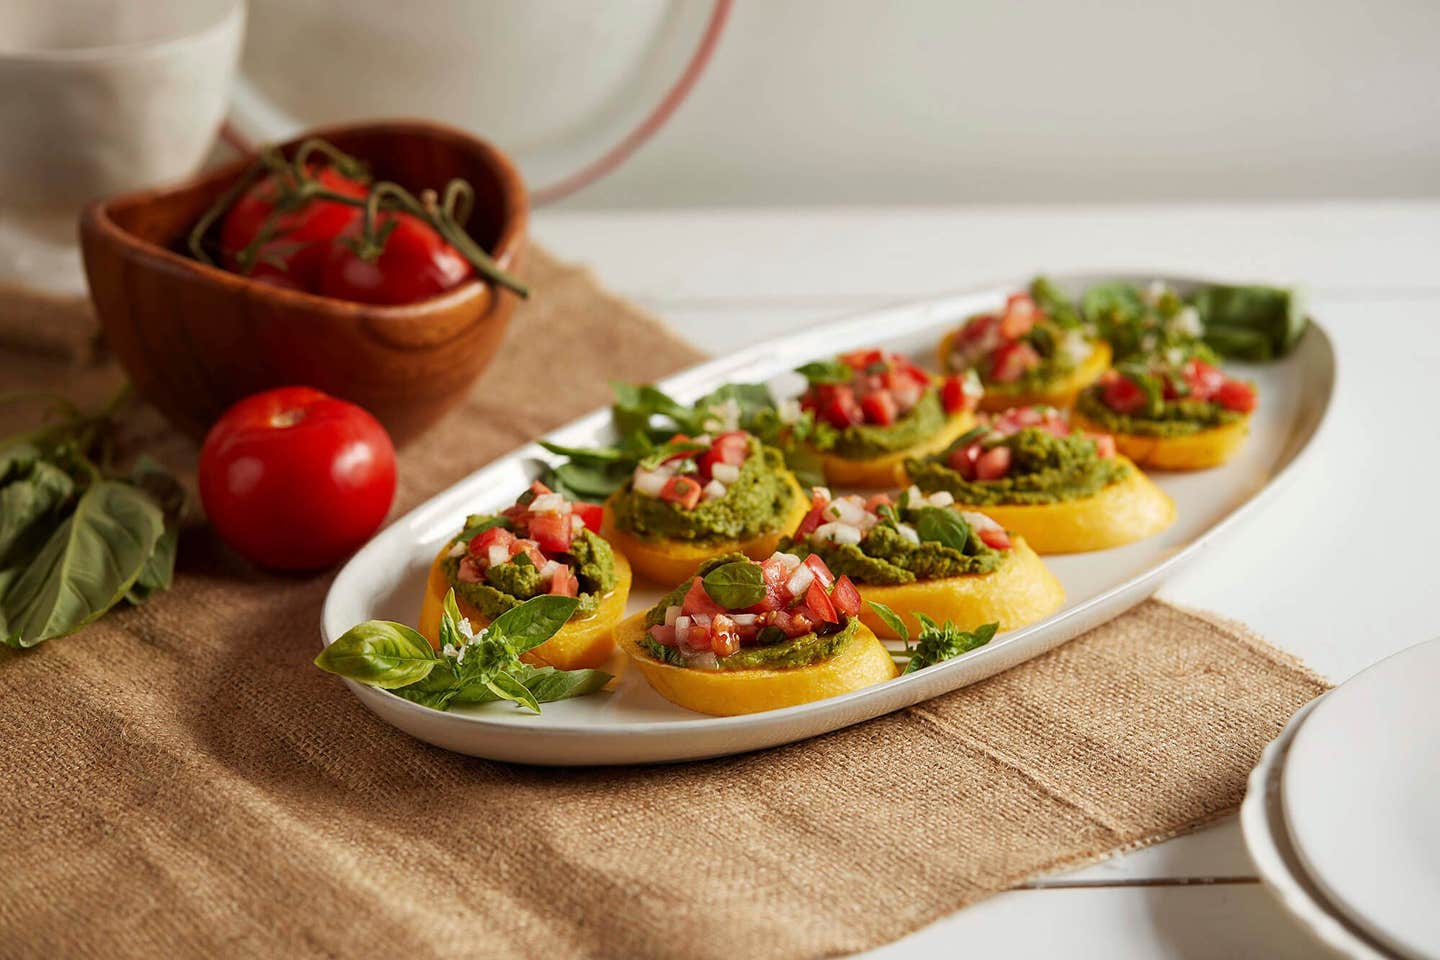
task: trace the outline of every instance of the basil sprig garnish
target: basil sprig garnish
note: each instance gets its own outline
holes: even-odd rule
[[[549,640],[569,619],[579,602],[574,598],[549,595],[532,598],[506,611],[476,634],[460,614],[453,589],[445,596],[439,632],[440,651],[436,651],[420,632],[400,623],[369,620],[350,629],[316,657],[315,666],[348,679],[389,690],[405,699],[436,709],[506,700],[539,714],[539,704],[594,693],[612,679],[609,673],[591,669],[563,671],[550,667],[533,667],[520,660],[520,655]]]
[[[970,525],[963,519],[958,510],[934,507],[925,507],[914,512],[916,532],[922,541],[936,542],[944,546],[963,552],[969,542],[971,531]]]
[[[914,613],[921,625],[921,631],[912,645],[908,627],[902,617],[886,604],[870,600],[869,606],[905,645],[904,651],[892,655],[907,662],[902,674],[908,674],[956,657],[987,644],[998,631],[998,623],[987,623],[971,631],[960,630],[948,619],[943,625],[921,612]]]
[[[702,578],[703,589],[716,604],[728,610],[744,609],[761,602],[765,598],[766,590],[761,569],[757,564],[746,561],[736,561],[716,567]]]

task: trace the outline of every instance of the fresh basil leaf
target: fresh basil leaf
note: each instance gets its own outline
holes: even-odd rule
[[[905,645],[909,650],[909,630],[902,617],[886,604],[874,601],[868,601],[868,605]]]
[[[575,461],[597,464],[602,464],[634,460],[634,452],[620,447],[574,447],[557,444],[541,439],[539,445],[551,452],[568,457]]]
[[[805,377],[809,383],[819,385],[849,383],[854,375],[854,371],[851,366],[839,360],[831,359],[811,362],[795,368],[795,372]]]
[[[468,516],[461,532],[455,539],[467,542],[487,530],[498,527],[510,528],[510,521],[503,516],[474,514]]]
[[[438,640],[442,651],[448,646],[457,649],[466,645],[466,641],[459,628],[461,616],[456,599],[455,591],[452,586],[447,592],[442,603],[442,616],[438,631]]]
[[[748,561],[734,561],[720,566],[705,574],[702,579],[703,589],[715,603],[727,610],[735,610],[750,607],[764,600],[766,592],[762,571],[759,565]]]
[[[695,409],[706,419],[713,417],[713,412],[716,408],[733,402],[738,409],[741,427],[762,411],[774,408],[774,400],[768,386],[762,383],[727,383],[701,398],[695,405]],[[705,429],[703,421],[701,425]]]
[[[486,632],[504,638],[517,655],[525,652],[549,640],[570,618],[578,605],[578,599],[555,595],[547,595],[531,598],[503,613],[489,624]]]
[[[1043,276],[1038,276],[1031,282],[1029,290],[1032,298],[1038,307],[1055,323],[1063,329],[1076,329],[1084,324],[1076,305],[1060,291],[1051,280]]]
[[[353,627],[324,649],[314,660],[315,666],[339,676],[384,689],[404,687],[425,679],[436,666],[444,661],[435,652],[424,636],[412,628],[397,622],[370,620]]]
[[[639,461],[639,465],[642,469],[653,470],[668,459],[677,455],[701,453],[709,449],[709,444],[692,441],[688,440],[672,440],[668,441],[649,453]]]
[[[392,688],[391,692],[405,699],[439,710],[446,710],[456,699],[462,689],[461,682],[451,660],[444,659],[438,661],[426,676],[420,680],[402,687]]]
[[[137,605],[146,601],[152,593],[168,589],[172,584],[180,534],[187,498],[184,488],[174,476],[150,456],[142,456],[131,471],[130,482],[147,493],[161,510],[164,517],[164,528],[136,581],[127,593],[126,598],[130,603]]]
[[[915,529],[922,542],[937,542],[946,547],[963,552],[969,541],[971,532],[970,527],[957,510],[935,507],[924,507],[916,512]]]
[[[759,630],[756,636],[757,645],[771,645],[784,642],[788,639],[788,635],[781,629],[772,625],[767,625]]]
[[[572,498],[593,502],[601,502],[620,488],[631,475],[634,463],[619,462],[605,466],[600,466],[574,461],[555,466],[546,482],[551,488]]]
[[[46,461],[13,462],[8,472],[11,476],[0,489],[0,566],[8,566],[23,555],[28,556],[38,550],[48,526],[58,518],[62,506],[74,492],[74,482],[66,472]]]
[[[652,385],[612,382],[611,386],[615,396],[612,414],[618,433],[623,436],[647,430],[652,417],[657,415],[669,418],[682,428],[682,432],[690,432],[695,418],[693,409],[683,405]]]
[[[960,630],[948,621],[941,627],[933,619],[917,613],[924,626],[918,637],[910,660],[903,673],[908,674],[961,655],[988,643],[998,631],[998,623],[987,623],[969,632]]]
[[[517,668],[507,671],[521,680],[537,702],[545,703],[587,695],[599,691],[612,679],[612,675],[604,671],[592,669],[560,670],[552,667],[534,668],[520,663]]]
[[[1308,323],[1302,297],[1294,290],[1260,285],[1210,285],[1197,290],[1191,300],[1200,316],[1207,343],[1223,355],[1243,360],[1267,360],[1287,354],[1302,336]]]
[[[146,494],[125,482],[99,480],[82,495],[74,511],[55,530],[22,575],[12,582],[0,603],[6,625],[5,642],[14,647],[28,647],[73,632],[102,615],[118,602],[136,581],[164,528],[163,514]]]
[[[531,710],[537,714],[541,712],[538,702],[526,686],[517,679],[506,672],[499,672],[485,685],[499,697],[512,701]]]

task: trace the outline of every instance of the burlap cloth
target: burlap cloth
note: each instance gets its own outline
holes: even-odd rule
[[[463,758],[417,742],[372,717],[335,678],[314,669],[319,609],[330,578],[286,579],[250,570],[198,527],[183,539],[176,587],[141,609],[116,612],[82,634],[22,654],[0,653],[0,953],[8,957],[405,956],[807,957],[840,954],[881,944],[1025,878],[1180,833],[1235,808],[1259,751],[1326,682],[1240,628],[1154,601],[1076,641],[994,679],[876,721],[788,747],[716,761],[653,768],[535,769]],[[491,458],[607,398],[606,378],[656,378],[699,357],[652,318],[601,291],[589,274],[539,256],[532,271],[539,295],[517,317],[505,350],[463,408],[403,454],[400,512]],[[114,371],[71,371],[13,358],[0,360],[6,387],[46,384],[103,393]]]

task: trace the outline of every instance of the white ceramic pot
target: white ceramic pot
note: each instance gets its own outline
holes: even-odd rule
[[[243,0],[0,0],[0,211],[72,216],[90,198],[187,176],[202,163],[224,118],[246,18]]]

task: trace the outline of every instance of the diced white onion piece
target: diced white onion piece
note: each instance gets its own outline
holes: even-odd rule
[[[796,568],[787,581],[787,589],[792,596],[800,596],[806,592],[814,579],[814,574],[810,567],[802,564]]]
[[[736,626],[747,626],[754,625],[757,621],[759,615],[753,614],[736,613],[728,615]]]
[[[676,633],[677,645],[684,645],[687,641],[691,625],[691,618],[687,616],[679,616],[674,624]]]
[[[549,493],[536,496],[529,505],[529,511],[536,513],[555,513],[568,512],[565,508],[570,506],[563,495],[556,493]]]
[[[920,542],[920,537],[914,527],[905,523],[898,523],[897,528],[900,535],[910,543],[918,545]]]
[[[718,500],[724,497],[727,491],[727,487],[718,480],[713,479],[703,488],[704,499],[708,501]]]
[[[842,544],[859,544],[861,537],[861,533],[858,527],[841,522],[833,522],[821,525],[811,534],[814,538]]]
[[[698,444],[708,444],[712,443],[712,438],[707,434],[703,433],[693,438],[689,441]]]
[[[635,492],[652,497],[658,497],[671,475],[659,470],[646,470],[637,468],[634,474],[632,485]]]
[[[717,670],[719,667],[717,655],[710,651],[704,651],[689,658],[688,665],[692,669],[713,670]]]
[[[682,607],[677,605],[672,605],[666,608],[664,625],[672,627],[676,626],[682,611]]]
[[[488,548],[487,555],[488,565],[493,566],[503,564],[509,560],[509,552],[506,546],[498,544],[493,544]]]
[[[926,502],[926,496],[919,490],[918,486],[911,485],[906,492],[909,498],[909,502],[913,505]]]
[[[778,560],[787,573],[791,573],[800,566],[802,562],[798,556],[791,554],[778,551],[772,555],[771,559]]]
[[[572,514],[570,526],[572,539],[579,536],[586,527],[584,520],[577,514]]]
[[[875,514],[866,512],[859,523],[859,527],[862,531],[866,531],[879,523],[881,519]]]
[[[839,520],[841,516],[841,509],[838,502],[832,501],[822,509],[821,515],[829,520]]]
[[[556,572],[563,566],[555,560],[547,560],[539,570],[541,577],[548,580],[553,577]]]
[[[711,622],[710,615],[696,614],[690,617],[693,626],[704,627],[709,627]]]
[[[828,501],[832,499],[831,493],[828,487],[817,486],[812,488],[812,496],[821,500]]]
[[[980,513],[968,511],[962,511],[961,516],[970,526],[977,530],[993,529],[998,530],[1003,529],[1000,524],[986,515]]]
[[[466,542],[462,540],[455,543],[447,553],[447,557],[452,558],[463,556],[467,552],[468,546]]]
[[[835,510],[833,518],[850,525],[858,525],[866,514],[862,501],[858,496],[850,495],[833,502],[830,507]]]
[[[931,506],[942,508],[948,507],[954,504],[955,500],[952,494],[947,491],[941,490],[936,492],[929,497],[928,501]]]
[[[716,480],[727,485],[733,484],[738,481],[740,474],[740,466],[726,463],[715,463],[712,467],[712,477]]]

